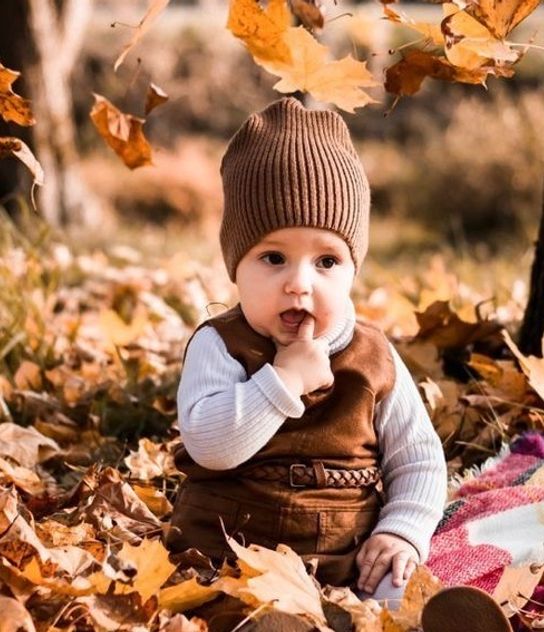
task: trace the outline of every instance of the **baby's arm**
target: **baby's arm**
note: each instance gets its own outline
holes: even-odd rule
[[[188,346],[178,391],[178,413],[181,436],[188,452],[195,461],[204,467],[215,470],[230,469],[246,461],[265,445],[281,426],[287,417],[298,418],[304,414],[304,404],[290,393],[270,364],[266,364],[249,379],[242,365],[228,354],[224,341],[213,327],[207,325],[196,332]]]
[[[382,453],[382,466],[387,502],[381,511],[379,520],[368,542],[378,536],[392,535],[398,542],[403,540],[409,545],[400,549],[415,550],[419,562],[424,562],[428,556],[430,539],[441,517],[446,498],[447,472],[444,455],[440,440],[433,427],[420,396],[409,372],[398,354],[391,344],[390,348],[395,362],[396,378],[393,390],[377,407],[375,423],[380,449]],[[371,583],[376,585],[388,568],[374,570]],[[380,546],[381,550],[388,547],[392,556],[397,546]],[[364,551],[358,561],[361,566],[365,560]],[[365,577],[370,575],[367,562]],[[394,560],[391,556],[388,560],[394,564]],[[382,554],[383,567],[386,560]]]

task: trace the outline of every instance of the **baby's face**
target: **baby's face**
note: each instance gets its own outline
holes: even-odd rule
[[[340,236],[329,230],[304,227],[282,229],[269,233],[242,258],[236,270],[236,280],[242,310],[248,322],[255,331],[285,345],[293,341],[296,337],[299,325],[307,312],[315,319],[314,337],[320,337],[335,327],[345,315],[346,305],[354,279],[355,268],[348,245]]]

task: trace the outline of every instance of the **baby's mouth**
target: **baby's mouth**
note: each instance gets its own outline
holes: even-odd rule
[[[305,317],[307,313],[306,310],[290,309],[281,313],[280,316],[283,324],[290,328],[297,328]]]

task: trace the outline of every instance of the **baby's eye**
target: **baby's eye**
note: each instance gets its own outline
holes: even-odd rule
[[[271,252],[273,253],[268,253],[264,254],[261,258],[262,260],[266,261],[272,265],[279,265],[283,263],[284,263],[284,256],[279,253]]]
[[[339,262],[335,257],[331,256],[325,256],[320,259],[319,263],[323,265],[321,267],[327,268],[325,269],[330,269],[339,263]]]

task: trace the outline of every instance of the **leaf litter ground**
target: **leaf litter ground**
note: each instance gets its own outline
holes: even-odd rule
[[[178,259],[151,267],[142,266],[135,251],[119,249],[109,257],[101,253],[76,255],[62,242],[36,248],[23,238],[5,241],[0,273],[5,282],[0,290],[0,568],[2,611],[12,630],[153,630],[178,631],[247,629],[271,616],[294,617],[308,629],[417,630],[423,604],[440,586],[424,566],[419,569],[398,613],[372,600],[361,603],[347,588],[320,587],[291,550],[281,545],[277,551],[242,545],[228,538],[239,563],[217,569],[195,549],[177,557],[168,555],[163,543],[175,494],[184,476],[173,466],[172,450],[177,442],[175,396],[183,348],[196,323],[206,315],[206,306],[217,298],[216,272]],[[484,318],[478,296],[464,287],[463,300],[445,301],[445,288],[452,289],[452,275],[435,263],[433,268],[400,289],[376,288],[371,293],[356,288],[358,317],[384,325],[413,374],[444,446],[451,474],[464,476],[524,429],[543,430],[544,360],[523,357],[502,330],[505,323],[514,331],[519,310],[514,301],[492,308]]]

